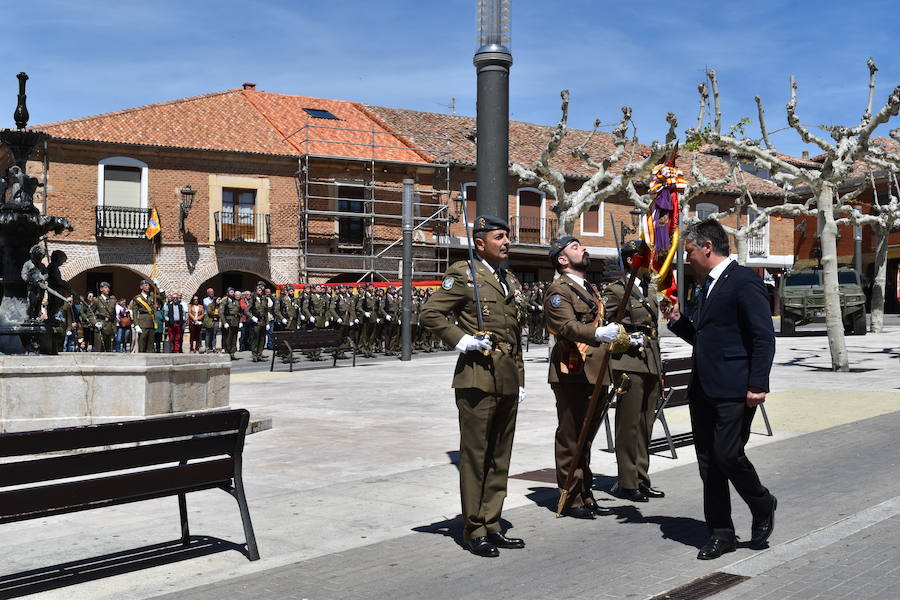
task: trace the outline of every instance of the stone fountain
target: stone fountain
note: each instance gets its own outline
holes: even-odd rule
[[[57,234],[73,229],[66,218],[43,215],[34,204],[34,194],[43,184],[36,179],[27,175],[26,164],[37,148],[50,138],[48,133],[26,129],[29,116],[26,104],[25,86],[28,76],[24,73],[18,73],[19,91],[14,117],[17,128],[0,130],[0,146],[8,151],[11,163],[0,177],[0,299],[0,354],[56,354],[56,346],[53,342],[53,329],[57,325],[53,316],[40,320],[40,303],[47,288],[46,268],[42,261],[44,251],[39,243],[51,232]]]
[[[19,91],[14,117],[16,129],[0,129],[0,160],[7,160],[0,172],[0,433],[87,424],[228,407],[230,364],[227,355],[77,352],[57,354],[59,336],[63,333],[55,317],[69,289],[53,259],[47,267],[47,236],[73,230],[66,218],[42,215],[34,203],[34,194],[43,184],[26,173],[27,161],[51,138],[47,133],[27,129],[28,114],[25,91],[26,73],[18,73]],[[45,295],[47,299],[47,317],[40,316]]]

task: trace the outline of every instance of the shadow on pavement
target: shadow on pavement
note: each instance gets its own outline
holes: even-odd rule
[[[0,575],[0,599],[15,598],[141,570],[232,550],[239,552],[249,559],[245,546],[216,538],[204,536],[191,536],[189,545],[185,546],[178,540],[140,547],[124,551],[7,575]]]
[[[463,528],[461,515],[457,515],[456,517],[413,528],[412,531],[422,533],[439,534],[451,538],[461,548],[465,549],[463,534]],[[500,523],[502,532],[506,532],[514,528],[511,523],[501,518]]]
[[[644,517],[640,511],[633,505],[610,507],[610,511],[620,523],[654,524],[659,526],[663,539],[668,539],[700,549],[709,539],[709,532],[705,522],[689,517],[676,517],[662,516]]]

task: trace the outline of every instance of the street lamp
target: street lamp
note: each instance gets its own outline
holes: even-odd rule
[[[477,151],[476,166],[479,197],[479,212],[496,216],[506,221],[508,214],[509,123],[509,72],[513,61],[509,49],[511,0],[478,0],[479,45],[473,59],[477,74],[477,102],[476,111]]]
[[[636,207],[634,207],[629,213],[631,223],[631,227],[627,226],[624,221],[620,221],[620,238],[624,244],[625,236],[637,233],[638,231],[640,220],[643,214],[642,210]]]
[[[190,210],[192,207],[196,191],[192,189],[191,185],[188,185],[183,188],[180,191],[181,198],[179,203],[180,215],[180,230],[183,234],[185,231],[185,222]]]

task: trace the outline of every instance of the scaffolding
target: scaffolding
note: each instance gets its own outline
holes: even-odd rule
[[[450,214],[450,138],[414,134],[419,144],[424,139],[430,147],[415,147],[405,142],[411,138],[386,131],[343,128],[309,123],[305,127],[305,153],[301,156],[297,179],[299,202],[300,277],[303,283],[330,281],[353,282],[399,280],[402,267],[402,179],[414,179],[413,280],[438,279],[446,270],[449,260],[449,226],[454,219]]]

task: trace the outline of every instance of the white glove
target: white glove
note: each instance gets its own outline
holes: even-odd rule
[[[328,320],[327,319],[324,323],[324,327],[329,327],[330,321]]]
[[[224,324],[224,328],[227,329],[229,328],[229,325],[226,321]]]
[[[137,326],[135,326],[135,332],[137,335],[141,335],[142,331],[141,327]]]
[[[369,318],[371,317],[371,313],[369,312],[364,312],[364,316],[367,318]]]
[[[282,324],[285,325],[288,323],[288,320],[285,318],[282,319]]]
[[[241,322],[238,327],[240,328],[238,329],[242,329],[243,325],[243,322]]]
[[[310,316],[309,321],[314,324],[316,322],[316,318],[315,317],[311,317]]]
[[[595,332],[595,337],[596,341],[604,343],[612,342],[617,338],[619,330],[619,325],[614,323],[604,326],[598,327]]]
[[[492,348],[490,341],[486,338],[477,338],[471,335],[465,334],[456,346],[456,349],[461,352],[491,350]]]
[[[520,404],[525,401],[526,397],[526,392],[524,387],[519,387],[518,403]]]
[[[253,322],[254,323],[258,323],[259,321],[259,320],[256,316],[252,316],[251,319]]]
[[[306,317],[304,315],[300,315],[299,317],[301,321],[306,321]]]
[[[386,321],[388,321],[388,322],[392,320],[392,317],[390,315],[386,315]]]
[[[635,332],[630,334],[629,338],[630,346],[633,347],[643,347],[645,343],[645,338],[644,334],[639,332]]]
[[[343,322],[342,318],[339,318],[336,320],[337,324],[343,324]]]
[[[95,325],[98,330],[102,329],[102,323],[98,322]]]
[[[359,319],[354,319],[354,324],[357,325],[360,323]]]

